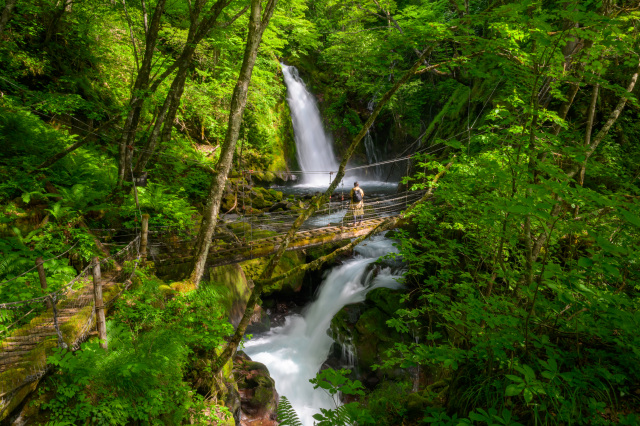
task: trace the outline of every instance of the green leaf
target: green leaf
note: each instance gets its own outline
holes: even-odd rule
[[[511,384],[509,385],[508,385],[505,392],[505,396],[515,396],[521,393],[524,387],[523,385],[519,385]]]

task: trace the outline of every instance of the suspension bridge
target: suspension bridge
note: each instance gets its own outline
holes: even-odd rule
[[[366,199],[363,217],[355,224],[348,201],[327,202],[311,216],[296,233],[287,246],[286,251],[296,251],[359,237],[367,234],[387,217],[395,216],[422,196],[423,191],[414,191]],[[242,216],[236,215],[219,221],[206,264],[211,267],[241,262],[274,254],[284,239],[284,235],[290,228],[297,217],[296,212],[279,212]],[[154,262],[157,270],[161,275],[180,269],[180,265],[189,268],[193,260],[193,248],[197,229],[193,229],[185,235],[184,231],[176,232],[172,238],[157,239],[150,244],[150,256]]]

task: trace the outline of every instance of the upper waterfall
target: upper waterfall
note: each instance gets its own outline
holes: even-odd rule
[[[295,67],[282,64],[285,83],[287,87],[287,100],[290,108],[296,144],[298,161],[302,171],[306,173],[302,177],[302,183],[316,185],[323,185],[328,183],[326,174],[315,174],[309,172],[335,172],[339,169],[333,149],[331,136],[325,132],[320,113],[313,95],[308,91],[304,82],[299,76],[298,71]]]

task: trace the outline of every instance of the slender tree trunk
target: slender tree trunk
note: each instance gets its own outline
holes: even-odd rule
[[[164,144],[170,141],[173,128],[174,124],[180,104],[180,100],[184,90],[185,82],[184,80],[179,88],[179,93],[176,99],[172,103],[165,119],[165,123],[163,129],[160,139],[160,142]]]
[[[607,121],[586,148],[584,163],[585,164],[597,148],[602,141],[607,135],[610,129],[619,117],[636,85],[640,71],[640,62],[635,72],[632,76],[626,90],[627,94],[622,96],[614,109],[611,113]],[[567,174],[568,177],[573,178],[578,173],[580,168],[578,165],[574,165]]]
[[[178,69],[166,98],[157,117],[151,134],[145,148],[141,153],[135,168],[135,172],[141,172],[153,155],[159,141],[164,141],[170,138],[172,124],[177,113],[186,80],[189,67],[198,44],[211,30],[216,24],[221,13],[231,2],[227,0],[219,0],[214,3],[205,19],[198,23],[205,1],[198,0],[190,10],[190,25],[186,43],[179,57],[172,66],[173,70]],[[243,8],[230,20],[229,25],[245,12],[248,8]],[[153,83],[152,92],[157,87]]]
[[[145,0],[141,0],[141,4],[143,13],[143,22],[144,26],[145,38],[148,33],[149,28],[148,23],[148,17]]]
[[[151,158],[158,144],[160,138],[162,127],[171,126],[179,105],[181,97],[183,93],[189,65],[191,61],[193,50],[180,66],[160,111],[157,116],[153,129],[144,150],[140,154],[135,169],[136,173],[142,172]],[[170,117],[170,121],[166,120]]]
[[[126,5],[126,0],[122,0],[122,2],[128,26],[129,27],[130,37],[134,53],[134,57],[136,65],[136,70],[139,71],[139,64],[137,48],[133,30],[132,23],[132,22],[128,13]]]
[[[126,172],[131,168],[132,149],[139,120],[143,101],[146,95],[145,93],[149,87],[149,83],[152,66],[152,62],[156,44],[157,44],[158,34],[166,0],[159,0],[154,11],[145,41],[145,51],[143,57],[142,63],[138,72],[129,104],[129,112],[126,119],[121,140],[119,147],[119,163],[117,187],[121,187],[126,177]]]
[[[5,2],[5,6],[0,17],[0,36],[3,32],[5,27],[11,16],[13,10],[16,4],[17,0],[6,0]]]
[[[262,35],[268,24],[278,0],[269,0],[265,7],[263,18],[261,20],[262,8],[260,0],[252,0],[248,34],[242,66],[232,97],[227,130],[216,170],[216,175],[213,180],[209,193],[196,245],[194,265],[190,280],[197,285],[202,278],[214,231],[216,224],[227,176],[230,170],[244,110],[246,105],[247,94],[253,68],[255,64]]]
[[[582,164],[586,164],[588,160],[595,151],[598,146],[607,135],[609,130],[617,120],[625,106],[628,99],[633,91],[638,79],[640,72],[640,62],[634,74],[633,74],[627,87],[627,94],[622,96],[614,109],[611,113],[606,123],[586,147],[585,158],[581,164],[574,164],[566,173],[568,178],[574,178],[579,172]],[[533,256],[534,262],[538,257],[548,237],[547,233],[543,231],[536,241],[533,248]],[[557,203],[552,209],[549,220],[547,222],[547,230],[556,218],[563,210],[561,203]]]
[[[591,101],[588,113],[588,117],[586,126],[585,137],[584,141],[583,146],[586,147],[590,146],[591,142],[591,138],[595,114],[600,85],[596,84],[593,88]],[[584,180],[586,168],[586,161],[582,164],[578,178],[578,183],[581,187],[584,183]],[[577,216],[577,209],[576,214]]]
[[[49,24],[46,31],[45,36],[44,44],[47,45],[51,40],[57,31],[59,21],[62,17],[70,4],[71,4],[72,0],[65,0],[61,6],[54,10]]]

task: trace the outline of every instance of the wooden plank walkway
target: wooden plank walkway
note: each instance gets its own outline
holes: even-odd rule
[[[283,233],[273,236],[247,242],[241,242],[234,244],[227,244],[219,246],[212,245],[206,266],[212,267],[237,263],[274,254],[277,250],[284,237]],[[295,251],[358,237],[368,233],[379,224],[383,222],[385,218],[377,218],[364,221],[358,226],[330,226],[298,232],[288,246],[286,251]],[[184,256],[173,256],[156,261],[156,267],[159,273],[190,263],[194,260],[191,247],[184,245],[181,251],[188,254]]]
[[[6,337],[0,335],[0,420],[5,418],[23,398],[30,390],[46,370],[47,358],[58,345],[58,336],[54,324],[52,307],[48,307],[26,324],[14,330]],[[72,348],[85,340],[95,327],[95,319],[93,313],[93,287],[92,280],[89,276],[80,280],[80,288],[70,291],[65,298],[57,304],[57,319],[63,342],[67,347]],[[118,275],[118,270],[103,274],[102,281],[105,301],[117,293],[119,286],[112,278]]]

